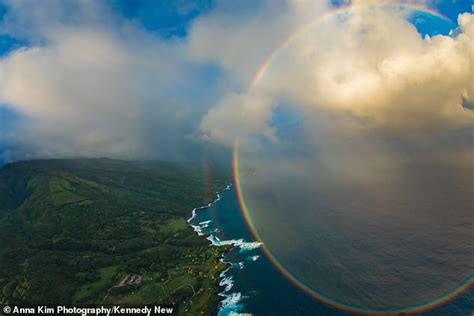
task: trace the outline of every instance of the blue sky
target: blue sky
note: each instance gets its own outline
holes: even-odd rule
[[[109,1],[112,8],[126,19],[136,20],[148,30],[153,32],[157,32],[162,36],[166,37],[173,36],[186,36],[186,29],[189,22],[199,15],[208,12],[212,7],[212,1],[208,0],[194,1],[188,1],[184,0],[172,1],[161,0],[155,1],[144,1],[121,0],[117,1]]]
[[[456,27],[457,18],[460,13],[471,12],[471,1],[467,0],[453,0],[451,1],[438,1],[431,6],[436,10],[449,18],[454,22],[451,23],[435,18],[428,16],[425,14],[415,14],[413,22],[417,27],[420,33],[425,34],[433,35],[440,34],[446,34],[454,27]]]

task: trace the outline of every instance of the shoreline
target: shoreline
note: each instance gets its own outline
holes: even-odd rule
[[[233,275],[229,275],[233,268],[244,269],[244,262],[238,262],[226,261],[226,258],[229,253],[237,249],[238,253],[244,253],[255,250],[260,247],[262,243],[255,241],[246,242],[243,238],[230,239],[226,240],[218,237],[219,228],[212,226],[213,219],[209,217],[203,217],[199,223],[192,223],[198,216],[198,211],[207,209],[222,199],[221,193],[231,189],[232,184],[228,184],[223,190],[216,192],[217,196],[215,200],[203,206],[194,208],[188,221],[189,224],[199,236],[206,236],[206,239],[210,242],[210,246],[217,247],[222,249],[220,263],[225,264],[225,268],[220,271],[218,278],[218,299],[217,314],[227,315],[237,313],[245,306],[240,302],[245,296],[239,292],[232,292],[235,280]],[[253,255],[247,259],[254,262],[259,258],[259,255]],[[246,312],[245,315],[251,315]]]
[[[215,306],[215,310],[214,315],[218,315],[222,307],[222,302],[224,302],[227,297],[225,294],[232,286],[225,283],[226,278],[225,274],[231,269],[233,263],[224,261],[225,257],[225,253],[233,248],[232,246],[227,249],[222,249],[221,256],[218,261],[226,266],[221,270],[217,276],[218,283],[217,284],[217,305]],[[198,225],[193,225],[191,222],[195,219],[197,215],[197,211],[206,209],[210,207],[221,199],[221,196],[218,190],[216,193],[216,199],[203,206],[197,207],[192,209],[191,216],[186,222],[191,226],[198,236],[203,236],[207,235],[202,232],[202,228],[207,228],[209,224],[212,220],[207,220],[203,222],[198,223]],[[225,245],[217,245],[208,238],[213,234],[211,233],[205,238],[210,241],[209,246],[220,247]],[[220,191],[228,190],[233,186],[230,184]]]

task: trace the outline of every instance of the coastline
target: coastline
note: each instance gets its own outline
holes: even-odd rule
[[[214,308],[213,315],[218,315],[222,305],[226,298],[224,294],[226,291],[231,290],[229,286],[223,283],[223,280],[225,280],[225,274],[232,268],[232,263],[225,261],[225,253],[230,250],[233,246],[224,246],[227,248],[221,250],[221,255],[218,262],[224,265],[223,269],[218,270],[218,274],[215,276],[218,281],[217,284],[217,303]],[[216,193],[216,199],[203,206],[197,207],[193,209],[192,208],[191,217],[187,219],[187,223],[191,226],[198,236],[202,236],[206,235],[202,231],[202,229],[207,227],[211,221],[210,219],[206,221],[201,222],[197,225],[193,225],[192,222],[197,216],[197,211],[206,209],[210,207],[221,199],[221,196],[218,190]],[[221,245],[216,245],[211,240],[210,246],[221,248]],[[229,184],[221,191],[228,190],[232,187],[232,184]],[[210,240],[208,234],[207,240]]]
[[[222,196],[221,193],[232,188],[232,184],[228,184],[222,191],[216,193],[216,199],[204,206],[193,208],[191,215],[187,222],[199,236],[206,236],[206,240],[210,241],[210,246],[217,247],[222,249],[220,263],[224,264],[224,267],[220,272],[218,276],[218,303],[216,307],[216,314],[221,315],[227,315],[236,313],[236,310],[240,310],[243,306],[240,302],[243,297],[242,293],[232,293],[231,291],[234,285],[234,280],[233,276],[229,274],[234,267],[242,269],[244,264],[243,262],[232,262],[225,258],[232,251],[237,249],[241,253],[257,249],[261,246],[261,243],[256,241],[246,242],[243,238],[235,239],[223,240],[216,235],[219,233],[218,227],[212,228],[212,218],[209,217],[201,218],[199,222],[193,223],[199,216],[204,214],[199,212],[208,209],[221,200]],[[253,256],[252,262],[259,258],[257,256]]]

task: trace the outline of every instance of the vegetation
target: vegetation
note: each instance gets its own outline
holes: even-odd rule
[[[222,249],[210,247],[208,241],[196,235],[186,222],[192,208],[209,203],[215,196],[215,192],[226,184],[228,177],[227,173],[194,166],[160,162],[128,162],[106,159],[83,159],[79,160],[46,160],[8,164],[0,170],[0,304],[154,304],[172,304],[179,308],[179,314],[214,314],[217,307],[218,275],[225,267],[219,261]]]

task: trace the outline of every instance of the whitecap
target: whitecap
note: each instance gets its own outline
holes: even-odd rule
[[[237,292],[236,293],[232,293],[228,295],[225,299],[221,301],[221,309],[219,313],[219,315],[223,315],[220,313],[226,313],[227,311],[227,315],[231,312],[237,310],[239,306],[240,307],[239,301],[240,302],[242,298],[242,294]]]
[[[259,255],[255,255],[253,256],[247,257],[246,259],[250,261],[254,261],[254,262],[258,260],[260,256]]]
[[[233,278],[232,276],[228,276],[221,279],[219,283],[220,286],[224,287],[224,289],[222,293],[223,294],[229,291],[230,291],[234,284]]]
[[[239,244],[240,249],[240,253],[241,252],[253,250],[258,248],[263,244],[260,242],[245,242],[240,245]]]
[[[193,229],[198,235],[198,236],[202,236],[205,234],[202,232],[202,228],[200,226],[196,225],[191,225],[191,226]]]
[[[196,210],[198,209],[196,208],[195,207],[192,211],[192,215],[187,221],[189,224],[197,215]]]
[[[207,237],[207,238],[213,245],[218,246],[230,245],[233,246],[240,248],[240,252],[249,251],[260,247],[263,244],[260,242],[247,242],[242,239],[221,240],[216,236],[212,234]]]

